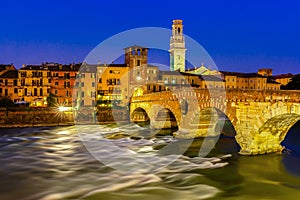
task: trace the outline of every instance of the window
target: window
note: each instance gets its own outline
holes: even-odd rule
[[[14,81],[13,85],[16,86],[17,86],[17,80],[14,80]]]
[[[0,88],[0,94],[2,94],[2,88]]]
[[[64,78],[66,79],[70,79],[70,73],[64,73]]]
[[[84,92],[82,92],[81,95],[81,97],[84,97]]]
[[[137,60],[137,66],[140,66],[140,60]]]
[[[56,89],[55,92],[56,96],[58,93],[58,91]]]
[[[58,86],[58,82],[55,82],[55,86]]]
[[[118,70],[110,70],[109,72],[112,74],[120,74],[120,71]]]
[[[70,86],[70,82],[64,82],[64,88],[69,88]]]
[[[102,83],[102,78],[100,78],[99,81],[99,83]]]
[[[43,90],[44,89],[40,88],[40,96],[43,96]]]
[[[91,91],[90,95],[91,97],[95,97],[96,96],[94,91]]]
[[[81,82],[81,87],[84,87],[84,82]]]
[[[165,78],[164,81],[165,84],[168,84],[168,78]]]
[[[95,87],[95,83],[93,81],[92,83],[92,87]]]

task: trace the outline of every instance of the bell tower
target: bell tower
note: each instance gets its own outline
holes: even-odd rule
[[[182,20],[173,20],[172,29],[172,35],[170,41],[170,51],[169,49],[170,55],[170,69],[171,71],[175,71],[179,70],[180,72],[184,72],[185,70],[185,50],[186,52],[185,46],[185,42],[183,32],[183,27]]]

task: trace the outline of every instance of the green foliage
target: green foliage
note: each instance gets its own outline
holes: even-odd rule
[[[56,103],[56,99],[54,94],[50,93],[48,97],[47,98],[47,103],[48,107],[54,107],[55,106],[57,102]]]
[[[0,99],[0,107],[6,107],[4,108],[14,107],[15,106],[13,101],[10,99],[6,97],[4,97]]]
[[[300,74],[296,74],[298,75],[295,75],[289,83],[285,86],[281,86],[281,89],[286,90],[300,90]]]

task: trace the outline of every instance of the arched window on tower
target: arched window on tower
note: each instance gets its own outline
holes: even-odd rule
[[[180,34],[180,30],[181,31],[179,27],[178,29],[178,34]]]

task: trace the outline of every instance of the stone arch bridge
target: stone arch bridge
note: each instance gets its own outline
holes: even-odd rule
[[[285,137],[288,131],[300,118],[300,91],[274,91],[229,89],[223,90],[213,89],[215,90],[197,89],[188,91],[183,89],[183,90],[170,91],[151,93],[133,97],[130,106],[130,118],[132,122],[145,121],[150,121],[151,127],[159,129],[161,128],[178,127],[177,137],[189,138],[211,136],[221,133],[216,130],[218,121],[222,115],[231,122],[235,130],[235,137],[241,148],[240,153],[246,155],[253,155],[281,151],[283,147],[280,144]]]

